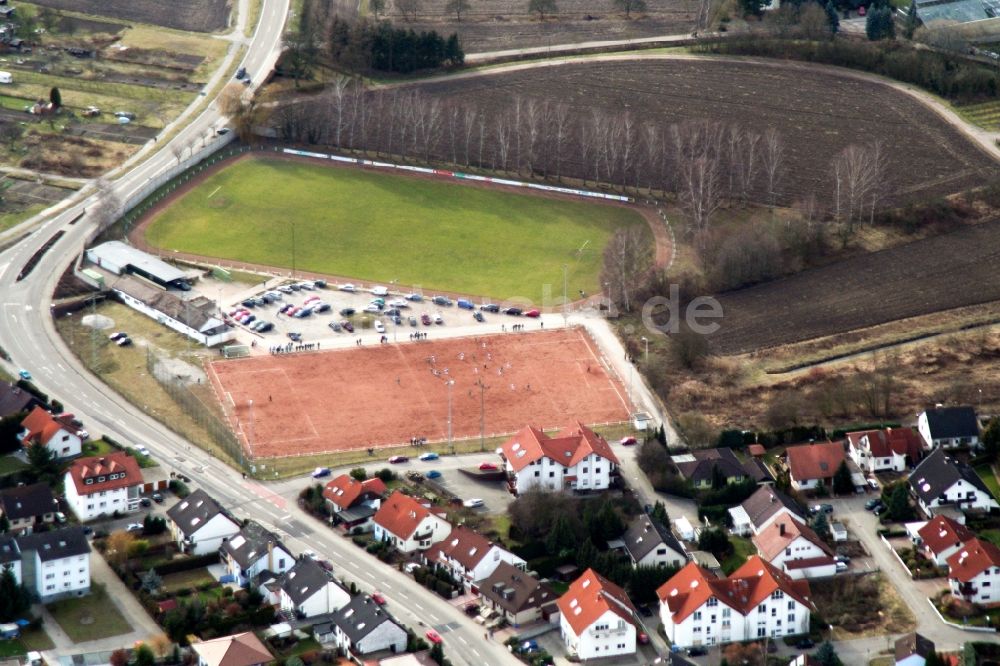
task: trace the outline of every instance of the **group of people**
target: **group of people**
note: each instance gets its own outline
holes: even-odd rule
[[[409,339],[412,341],[417,340],[426,339],[428,334],[424,332],[409,333]]]
[[[269,347],[269,353],[273,355],[290,353],[294,352],[316,350],[320,348],[320,343],[309,343],[295,344],[291,342],[283,345],[277,345]]]

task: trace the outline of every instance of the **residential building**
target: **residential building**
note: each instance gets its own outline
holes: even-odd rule
[[[43,402],[30,392],[21,388],[14,382],[4,382],[0,384],[0,419],[1,419],[32,411],[35,406],[44,406]]]
[[[424,561],[429,565],[435,565],[444,569],[454,578],[462,582],[466,591],[477,592],[476,583],[490,576],[502,561],[524,570],[526,561],[487,539],[473,530],[463,527],[455,527],[445,539],[434,544],[423,554]]]
[[[733,524],[732,533],[743,536],[760,533],[781,516],[791,516],[805,523],[805,512],[794,499],[781,491],[774,488],[765,486],[760,488],[740,505],[729,509]]]
[[[813,530],[804,523],[788,515],[782,515],[759,533],[753,536],[752,540],[761,558],[786,574],[793,580],[804,578],[808,579],[834,576],[836,572],[836,563],[833,557],[834,553]]]
[[[12,572],[16,581],[20,584],[22,580],[21,554],[14,536],[10,534],[0,534],[0,573],[5,569],[10,569]]]
[[[948,580],[952,594],[967,601],[985,606],[1000,604],[1000,547],[975,537],[964,543],[962,547],[948,558],[947,563],[949,569]]]
[[[40,406],[36,406],[21,423],[22,431],[17,437],[25,447],[36,444],[44,445],[56,458],[64,459],[80,455],[82,448],[82,440],[77,434],[77,430],[68,418],[61,418],[53,415]]]
[[[925,666],[926,662],[935,652],[935,643],[918,633],[913,632],[897,639],[895,643],[895,666]]]
[[[681,567],[687,560],[687,556],[683,547],[667,527],[643,514],[632,521],[622,538],[627,552],[634,566],[666,566]]]
[[[117,451],[101,456],[81,458],[74,461],[67,470],[64,477],[65,498],[68,505],[80,520],[85,522],[99,517],[138,511],[144,480],[137,460],[123,451]]]
[[[719,480],[723,480],[727,483],[738,483],[750,478],[756,479],[760,473],[757,467],[746,465],[737,458],[732,449],[728,447],[698,450],[688,453],[671,456],[671,459],[681,476],[689,481],[696,489],[709,489]]]
[[[910,487],[920,507],[930,517],[934,509],[952,504],[963,511],[974,510],[987,511],[1000,508],[1000,504],[994,499],[983,481],[970,466],[947,455],[942,447],[933,451],[914,469],[909,478]]]
[[[603,490],[610,487],[615,476],[619,461],[606,440],[578,422],[574,426],[568,427],[553,437],[549,437],[539,429],[531,426],[526,427],[505,442],[501,448],[508,477],[508,487],[514,494],[534,486],[552,490]]]
[[[865,485],[865,477],[856,465],[846,457],[843,442],[821,442],[789,447],[786,452],[792,488],[799,491],[813,490],[823,486],[831,486],[833,476],[842,463],[846,462],[851,470],[855,487]]]
[[[13,487],[0,490],[0,515],[7,518],[10,533],[19,533],[23,531],[33,531],[34,526],[44,523],[53,523],[57,509],[57,502],[47,484],[41,483]]]
[[[887,428],[880,430],[871,430],[851,432],[846,434],[849,456],[860,469],[869,474],[887,471],[903,472],[919,462],[923,452],[923,442],[919,434],[911,428]]]
[[[349,603],[335,612],[332,617],[336,645],[347,654],[361,656],[387,650],[396,653],[405,652],[407,644],[407,630],[396,621],[378,604],[370,596],[361,594],[351,599]]]
[[[582,576],[575,580],[557,602],[560,613],[560,631],[568,652],[583,661],[591,659],[634,654],[636,649],[638,618],[637,611],[622,588],[603,578],[591,569],[587,569]]]
[[[978,420],[975,410],[970,406],[944,407],[940,405],[934,408],[926,410],[918,415],[917,422],[917,428],[924,442],[925,447],[929,449],[938,448],[953,449],[961,447],[970,447],[974,448],[979,446],[979,427]]]
[[[522,570],[506,562],[501,562],[489,577],[479,583],[481,603],[502,615],[508,623],[516,627],[532,622],[544,616],[551,616],[556,611],[555,603],[558,596],[550,586]]]
[[[722,578],[692,561],[656,591],[660,601],[660,613],[667,639],[675,646],[684,647],[719,644],[808,633],[811,613],[815,608],[809,597],[809,588],[807,580],[795,580],[754,554],[728,577]]]
[[[250,585],[265,570],[277,575],[283,574],[291,568],[295,562],[295,558],[278,537],[255,521],[249,519],[236,535],[223,542],[220,553],[228,574],[234,577],[234,582],[242,586]]]
[[[280,578],[280,608],[283,613],[301,618],[307,618],[334,612],[348,604],[350,600],[350,594],[334,581],[331,575],[310,557],[303,556]]]
[[[934,562],[938,566],[946,566],[949,557],[960,549],[964,543],[975,537],[974,533],[963,525],[945,516],[934,516],[916,532],[920,541],[917,545],[923,555]]]
[[[382,504],[374,516],[374,537],[379,540],[389,541],[397,550],[408,554],[419,550],[426,550],[449,535],[452,526],[444,519],[444,512],[437,513],[413,498],[397,490]]]
[[[198,657],[198,666],[266,666],[274,661],[274,657],[267,648],[253,632],[246,632],[210,640],[192,643],[191,647]]]
[[[201,489],[197,489],[186,498],[179,501],[167,511],[168,527],[173,538],[183,552],[193,555],[201,555],[218,551],[224,541],[238,534],[241,524],[234,518],[213,498]]]
[[[328,482],[324,487],[323,496],[338,525],[346,532],[369,531],[373,528],[371,520],[381,504],[382,498],[388,493],[385,484],[377,477],[360,482],[347,474],[343,474]]]
[[[46,603],[70,596],[82,596],[89,594],[91,581],[90,574],[90,545],[81,527],[76,526],[17,536],[17,545],[21,555],[22,582],[40,603]]]

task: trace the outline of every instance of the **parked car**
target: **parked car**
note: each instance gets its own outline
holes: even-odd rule
[[[336,332],[340,332],[342,331],[342,327],[340,323],[338,322],[329,322],[328,327],[332,330]]]
[[[418,323],[416,317],[412,315],[408,317],[408,322],[411,327],[416,327]]]
[[[124,337],[117,340],[115,344],[120,347],[124,347],[132,345],[132,339],[127,336]]]
[[[291,341],[296,342],[301,342],[302,338],[301,333],[295,332],[288,332],[286,335]]]
[[[837,554],[834,558],[835,562],[842,563],[848,564],[851,560],[849,556],[842,554]]]
[[[481,323],[485,321],[485,318],[482,312],[477,311],[473,313],[474,320]]]
[[[85,441],[89,439],[90,435],[88,431],[84,429],[76,431],[76,436],[80,438],[81,440]]]
[[[315,289],[313,282],[309,281],[305,281],[298,283],[299,288],[304,290],[311,291]]]
[[[708,654],[707,648],[703,646],[692,646],[687,649],[687,656],[704,656]]]
[[[874,515],[878,517],[879,516],[887,510],[887,507],[883,504],[880,503],[873,511]]]
[[[378,591],[374,591],[371,596],[371,598],[376,604],[381,605],[385,605],[387,602],[386,598]]]
[[[811,638],[805,637],[796,642],[795,647],[800,650],[806,650],[811,649],[815,647],[815,643]]]
[[[431,299],[433,303],[440,306],[452,306],[452,301],[448,298],[444,296],[435,296]]]
[[[384,286],[379,285],[371,288],[371,293],[376,296],[384,296],[388,295],[388,289]]]
[[[408,462],[409,458],[405,456],[397,455],[389,458],[388,461],[391,464],[400,464]]]
[[[237,71],[235,77],[236,79],[241,80],[245,78],[247,74],[246,68],[241,66]]]
[[[18,373],[20,379],[27,381],[31,381],[32,377],[31,373],[25,369],[20,369]]]
[[[427,452],[420,455],[419,458],[420,461],[433,461],[439,459],[439,454],[435,452]]]
[[[327,283],[325,280],[321,279],[313,280],[313,284],[316,288],[323,289],[327,288]]]
[[[230,128],[226,127],[222,127],[218,129],[217,128],[216,133],[217,135],[222,136],[227,134],[230,132]]]
[[[311,474],[312,478],[322,478],[331,475],[331,469],[327,467],[317,467]]]
[[[431,470],[426,472],[425,476],[429,479],[437,479],[442,476],[441,472],[436,470]]]
[[[468,310],[472,310],[475,308],[474,304],[470,301],[466,299],[458,299],[456,303],[459,308]]]
[[[427,640],[434,644],[442,644],[443,640],[439,633],[433,629],[428,629],[425,634]]]
[[[811,506],[810,513],[814,515],[820,513],[832,514],[834,510],[833,506],[830,504],[819,504]]]
[[[865,504],[865,509],[869,511],[873,511],[878,507],[883,505],[883,501],[879,498],[874,498],[869,500]]]
[[[147,457],[151,455],[151,453],[147,447],[143,446],[139,446],[135,447],[135,449],[140,455],[147,456]]]
[[[289,294],[293,293],[293,292],[292,288],[286,285],[276,287],[278,291],[284,294]]]
[[[429,315],[425,313],[421,315],[421,321],[423,325],[427,326],[431,325],[432,321]]]
[[[144,497],[140,499],[140,505],[143,507],[151,507],[152,503],[151,499],[146,497]]]
[[[123,337],[127,337],[127,332],[119,331],[109,335],[109,340],[116,341]]]
[[[342,316],[350,316],[356,314],[356,309],[349,307],[345,307],[340,310],[339,313]]]
[[[514,307],[509,307],[502,310],[503,313],[512,316],[519,316],[524,312],[520,308]]]
[[[144,528],[142,523],[129,523],[126,528],[126,532],[142,532]]]
[[[623,437],[620,441],[621,446],[631,446],[637,444],[637,439],[632,436]]]
[[[274,329],[273,323],[264,321],[257,327],[257,332],[264,333],[269,332]]]
[[[55,512],[55,519],[57,523],[63,524],[67,524],[67,519],[66,515],[62,512]]]
[[[163,495],[159,493],[155,493],[151,496],[153,500],[153,501],[157,503],[162,503],[164,500]]]
[[[648,635],[644,632],[640,632],[637,636],[637,640],[639,644],[646,645],[650,643],[650,639]]]
[[[397,298],[389,301],[388,304],[391,307],[399,309],[400,308],[410,308],[409,303],[405,299],[401,298]]]
[[[384,324],[379,320],[374,321],[374,328],[377,333],[384,334],[386,331]]]
[[[348,332],[354,332],[354,327],[353,325],[350,321],[344,320],[341,323],[341,327]]]
[[[438,313],[434,315],[434,323],[439,325],[443,325],[444,321],[442,315]]]
[[[524,316],[532,318],[536,318],[540,317],[540,313],[539,310],[535,309],[531,309],[525,312],[524,311]]]
[[[880,490],[880,485],[877,479],[873,478],[867,478],[867,482],[870,488],[874,490]]]
[[[500,312],[500,307],[495,304],[485,304],[480,306],[480,310],[486,312],[496,313]]]
[[[498,464],[491,462],[483,462],[479,464],[479,471],[495,471],[499,469]]]
[[[348,284],[339,285],[337,290],[353,293],[357,291],[356,286],[350,283],[346,283]]]
[[[483,507],[485,503],[483,499],[479,498],[471,498],[463,501],[463,506],[467,508],[476,508]]]
[[[382,308],[377,304],[373,303],[366,306],[363,310],[364,312],[369,313],[376,314],[380,314]]]
[[[321,301],[316,304],[314,308],[314,312],[319,313],[323,313],[327,312],[331,310],[331,304]]]

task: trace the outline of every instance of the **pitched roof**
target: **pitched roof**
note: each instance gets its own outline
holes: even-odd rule
[[[964,480],[986,494],[992,496],[982,480],[970,466],[948,456],[943,449],[939,448],[933,451],[914,469],[909,478],[911,487],[918,497],[926,503],[933,501],[945,493],[949,488],[960,480]]]
[[[427,561],[436,561],[442,554],[446,557],[454,560],[467,569],[471,570],[481,562],[495,545],[483,536],[476,532],[463,526],[458,526],[453,528],[446,539],[431,546],[428,550],[426,555]]]
[[[323,492],[323,497],[333,503],[342,511],[351,508],[364,494],[369,493],[381,496],[388,492],[385,484],[377,477],[363,481],[359,481],[347,474],[343,474],[328,482],[325,486]]]
[[[911,428],[888,428],[880,430],[870,430],[850,432],[845,435],[850,447],[860,450],[866,441],[873,457],[880,458],[887,458],[894,454],[904,456],[910,456],[913,461],[917,461],[922,453],[922,441],[918,433]]]
[[[755,457],[760,456],[764,456],[766,453],[766,449],[763,445],[759,444],[750,444],[747,450],[750,455]]]
[[[629,553],[636,562],[641,561],[647,555],[662,544],[675,551],[678,555],[685,556],[685,550],[667,527],[645,515],[639,515],[629,526],[622,538]]]
[[[767,482],[773,482],[775,479],[766,465],[761,459],[753,458],[744,462],[742,466],[749,477],[758,483]]]
[[[834,555],[832,551],[813,530],[803,523],[786,514],[780,516],[765,529],[751,538],[761,557],[770,562],[793,542],[800,537],[811,543],[828,555]]]
[[[846,459],[843,445],[839,442],[821,442],[789,447],[786,452],[791,475],[793,479],[800,481],[815,479],[827,479],[832,478],[841,463]]]
[[[918,655],[926,659],[935,652],[935,643],[920,634],[915,632],[900,637],[895,643],[895,659],[897,662],[902,661],[911,656]]]
[[[567,427],[553,437],[548,436],[538,428],[527,426],[506,441],[501,447],[506,459],[516,473],[531,463],[546,457],[566,467],[572,467],[593,453],[618,465],[619,461],[606,440],[579,422],[574,426]]]
[[[6,534],[0,534],[0,565],[6,564],[20,560],[21,556],[14,536]]]
[[[667,604],[675,623],[681,622],[713,596],[726,605],[745,615],[775,591],[780,590],[800,603],[810,608],[815,608],[809,598],[809,583],[804,580],[792,580],[789,576],[758,556],[753,555],[739,568],[726,578],[719,578],[707,570],[691,562],[658,589],[657,594],[662,603]]]
[[[506,611],[516,614],[526,609],[540,607],[557,599],[557,593],[547,584],[506,562],[501,562],[491,575],[479,584],[480,594],[494,602]]]
[[[66,430],[70,432],[76,431],[72,426],[59,420],[50,413],[40,406],[35,406],[22,422],[21,426],[27,430],[23,441],[30,442],[36,442],[45,445],[61,430]]]
[[[215,499],[199,488],[194,491],[186,498],[178,502],[167,511],[167,515],[177,526],[185,536],[190,536],[196,532],[215,516],[222,514],[231,520],[235,525],[239,526],[239,522],[232,518]]]
[[[79,495],[84,495],[138,485],[143,483],[143,479],[138,462],[135,458],[122,451],[117,451],[101,456],[96,456],[76,459],[67,470],[66,474],[70,476]]]
[[[992,567],[1000,567],[1000,548],[993,544],[974,537],[965,543],[961,549],[950,556],[947,560],[949,571],[949,578],[958,580],[962,582],[969,582],[981,573]]]
[[[221,548],[229,555],[243,568],[248,568],[263,557],[267,557],[269,546],[273,548],[281,548],[287,551],[278,536],[268,530],[255,521],[250,520],[243,526],[238,534],[226,540]]]
[[[589,568],[581,576],[575,580],[557,602],[560,611],[577,635],[581,634],[606,612],[611,611],[630,624],[637,625],[636,610],[623,589],[607,580]]]
[[[690,451],[692,452],[673,456],[672,460],[679,470],[681,475],[695,483],[711,481],[713,476],[713,469],[718,468],[727,479],[740,478],[748,474],[742,463],[736,456],[730,447]]]
[[[928,425],[932,438],[937,439],[965,437],[977,437],[979,433],[979,428],[975,410],[970,406],[956,406],[952,407],[941,407],[925,410]]]
[[[785,508],[800,519],[804,519],[804,512],[794,499],[783,492],[772,487],[766,486],[760,488],[744,501],[741,505],[754,526],[758,527]]]
[[[44,404],[34,394],[19,387],[14,382],[0,384],[0,418],[5,418],[23,412],[30,411],[32,407]]]
[[[945,516],[937,515],[918,530],[918,534],[927,548],[936,554],[960,545],[976,535],[966,527]]]
[[[406,631],[387,612],[368,595],[360,594],[353,597],[347,605],[333,613],[331,619],[350,640],[353,645],[355,645],[379,627],[387,622],[394,623],[401,633]]]
[[[256,664],[265,664],[271,662],[274,658],[264,644],[251,631],[211,640],[193,643],[191,646],[208,666],[252,666]]]
[[[325,570],[314,560],[310,557],[301,557],[292,568],[287,571],[280,579],[280,586],[296,606],[303,603],[328,584],[335,583]]]
[[[423,520],[431,514],[430,510],[415,499],[397,490],[383,503],[373,518],[374,522],[390,533],[401,539],[408,539],[415,531]]]
[[[90,546],[82,527],[73,526],[45,532],[37,532],[17,537],[16,541],[21,552],[36,551],[40,560],[44,562],[74,556],[89,554],[91,550]]]
[[[49,485],[42,483],[29,484],[0,490],[0,511],[10,520],[15,520],[35,517],[56,511],[57,507]]]

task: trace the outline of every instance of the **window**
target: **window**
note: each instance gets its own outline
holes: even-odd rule
[[[553,479],[555,474],[554,471],[550,471],[549,473],[549,477]]]
[[[758,627],[757,632],[757,636],[760,637],[765,637],[766,635],[766,627]]]
[[[775,590],[771,595],[771,599],[778,600],[784,598],[784,593],[783,591],[779,589],[780,590]]]
[[[54,572],[49,574],[46,574],[45,579],[48,580],[53,579],[55,576]]]
[[[588,471],[588,469],[585,465],[582,469],[582,473],[586,474]]]
[[[722,611],[722,615],[723,619],[731,617],[731,609],[727,608],[723,608]]]
[[[535,472],[534,470],[534,477],[540,477],[540,471],[536,470]]]
[[[762,614],[766,613],[767,607],[766,608],[766,603],[762,603],[757,607],[758,613]]]
[[[105,476],[101,476],[99,477],[98,478],[98,482],[101,483],[105,482],[106,478]]]
[[[790,613],[787,617],[787,621],[789,625],[793,625],[795,622],[795,615]]]
[[[707,602],[707,606],[711,607],[715,607],[718,606],[718,599],[713,596],[709,598]]]
[[[92,485],[94,480],[92,479],[94,478],[87,478],[85,481],[85,485]]]
[[[793,600],[789,600],[787,606],[788,610],[795,610],[795,601]]]
[[[702,619],[702,615],[701,611],[696,611],[693,617],[694,621],[699,621]]]

